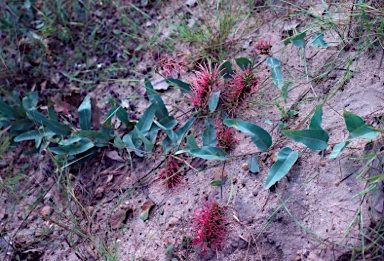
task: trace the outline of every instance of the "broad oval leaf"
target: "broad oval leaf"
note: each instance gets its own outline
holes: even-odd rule
[[[350,134],[348,140],[351,141],[359,138],[372,139],[376,138],[378,134],[378,132],[374,131],[372,126],[366,124],[356,129],[352,132]]]
[[[209,99],[209,103],[208,104],[210,112],[211,113],[213,113],[217,107],[219,101],[220,95],[220,91],[213,93]]]
[[[267,151],[268,149],[272,144],[272,139],[268,132],[262,128],[256,125],[246,121],[230,119],[226,119],[223,123],[229,127],[233,127],[241,131],[250,135],[252,140],[261,151]]]
[[[127,126],[125,127],[130,127],[131,125],[130,123],[128,114],[126,110],[121,106],[119,106],[116,110],[116,115],[119,120]]]
[[[34,140],[41,139],[41,138],[55,135],[56,134],[50,131],[38,130],[31,130],[20,134],[14,138],[15,143],[16,142],[19,142],[27,140]]]
[[[226,79],[230,79],[232,78],[231,74],[233,73],[232,65],[231,65],[230,61],[226,61],[223,63],[222,64],[219,69],[220,71],[221,76],[222,76]]]
[[[175,131],[175,133],[177,137],[177,144],[178,146],[181,142],[183,138],[192,126],[195,120],[195,118],[193,118],[186,122],[182,127]]]
[[[299,155],[297,151],[293,151],[290,147],[285,147],[279,152],[277,156],[277,160],[273,165],[269,171],[267,177],[266,182],[264,188],[268,189],[281,179],[286,175],[297,160]]]
[[[189,150],[192,149],[197,149],[198,147],[195,137],[192,135],[188,135],[187,138],[186,148]]]
[[[34,126],[35,126],[34,122],[33,122],[29,119],[20,119],[22,120],[18,120],[12,123],[10,130],[17,131],[26,131],[30,129]]]
[[[273,83],[279,88],[280,88],[281,90],[284,85],[284,81],[281,67],[280,66],[280,62],[277,58],[273,57],[268,57],[266,61],[268,66],[271,68],[271,75]]]
[[[78,113],[80,126],[82,130],[90,130],[91,128],[91,104],[90,97],[91,96],[87,95],[81,104],[78,109]]]
[[[166,80],[168,84],[178,87],[182,93],[189,93],[190,91],[190,84],[184,82],[178,79],[168,78]]]
[[[85,131],[84,130],[80,130],[78,133],[79,136],[85,137],[92,141],[97,147],[103,147],[108,145],[109,141],[109,135],[100,131],[89,130]]]
[[[168,117],[169,114],[167,109],[161,97],[153,87],[149,79],[145,78],[145,86],[148,96],[148,97],[152,104],[155,104],[156,108],[156,110],[155,114],[159,121],[160,120],[161,120],[167,117]]]
[[[306,32],[303,32],[298,34],[292,38],[290,38],[291,43],[297,47],[301,48],[305,48],[306,43],[305,39],[306,35]]]
[[[247,69],[252,69],[253,64],[252,63],[250,60],[244,57],[238,57],[240,58],[236,58],[235,61],[236,63],[242,71],[246,70]]]
[[[20,116],[18,112],[13,108],[9,105],[0,100],[0,113],[10,119],[16,119],[20,118]]]
[[[123,136],[122,140],[129,152],[135,151],[134,152],[135,154],[140,157],[142,157],[145,155],[139,150],[135,148],[137,148],[134,143],[133,142],[132,135],[133,137],[133,132],[132,132]],[[142,142],[139,139],[140,143],[140,144],[135,143],[138,145],[138,147],[140,147]]]
[[[63,124],[55,120],[48,120],[45,122],[46,128],[55,133],[55,134],[62,135],[66,136],[71,134],[72,130],[71,128],[66,125]]]
[[[321,129],[319,130],[313,130],[309,129],[307,130],[286,130],[282,131],[283,134],[290,139],[294,140],[294,141],[302,143],[312,150],[323,150],[327,148],[328,147],[328,143],[327,143],[329,139],[328,133]]]
[[[258,162],[258,158],[256,156],[252,156],[254,157],[249,158],[247,162],[248,166],[250,172],[255,173],[260,171]]]
[[[152,103],[145,111],[138,121],[135,126],[139,131],[143,133],[143,135],[147,135],[147,134],[151,127],[154,120],[154,118],[156,110],[156,105]]]
[[[38,92],[36,91],[31,93],[27,96],[23,97],[22,102],[23,106],[25,110],[29,110],[36,107],[38,102]]]
[[[224,150],[220,148],[207,146],[203,146],[203,147],[195,149],[192,149],[188,152],[193,156],[209,160],[226,160],[226,155]]]
[[[317,33],[312,36],[312,42],[311,42],[314,47],[318,47],[327,48],[328,44],[328,43],[323,40],[324,36],[324,34],[322,33]]]
[[[350,142],[348,141],[346,142],[342,142],[338,144],[335,145],[329,157],[331,159],[333,159],[337,157],[345,147],[347,147]]]
[[[352,132],[361,127],[365,124],[363,119],[357,115],[356,115],[345,110],[344,110],[343,114],[346,125],[348,132],[352,133]]]
[[[33,121],[37,124],[41,126],[41,125],[45,125],[48,121],[48,120],[44,115],[39,112],[34,108],[28,111],[27,116],[27,117]]]
[[[174,128],[177,125],[178,121],[172,116],[169,116],[165,118],[159,121],[159,122],[164,128],[172,130],[170,129]],[[151,129],[152,128],[154,127],[152,126],[156,126],[156,125],[152,125]]]
[[[208,117],[205,120],[206,125],[206,129],[203,132],[202,136],[203,142],[203,146],[208,146],[215,147],[217,143],[216,134],[214,127]]]
[[[127,147],[126,146],[119,135],[117,131],[115,132],[114,145],[113,143],[114,147],[115,147],[119,149],[123,149]]]
[[[59,155],[66,154],[70,155],[74,155],[82,153],[94,147],[95,146],[89,139],[85,138],[81,138],[81,139],[69,145],[55,147],[51,147],[50,150],[55,153]]]

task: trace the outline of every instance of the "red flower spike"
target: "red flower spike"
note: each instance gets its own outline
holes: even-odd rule
[[[185,57],[181,57],[181,56],[173,58],[169,58],[160,56],[158,62],[158,71],[167,78],[169,77],[176,78],[177,78],[179,74],[187,72],[186,71],[186,66]]]
[[[211,65],[207,66],[208,65],[204,66],[200,64],[198,70],[194,71],[195,74],[190,83],[191,87],[191,94],[187,94],[186,97],[189,98],[196,109],[201,110],[199,109],[205,110],[208,106],[209,99],[211,95],[215,92],[219,90],[223,82],[220,73],[219,66],[212,67]]]
[[[226,207],[220,206],[217,202],[213,201],[206,201],[201,209],[196,210],[194,214],[192,228],[195,233],[194,237],[191,243],[192,245],[199,246],[199,251],[206,253],[208,250],[217,251],[221,250],[225,241],[227,237],[228,230],[225,224],[227,222],[226,211]]]
[[[216,147],[218,147],[228,151],[234,149],[238,141],[238,140],[235,136],[235,130],[233,127],[229,127],[220,122],[217,127],[216,130],[217,143]]]
[[[266,55],[270,55],[271,49],[271,43],[270,39],[269,41],[260,40],[255,46],[255,50],[256,49],[253,53]]]
[[[227,106],[229,113],[233,116],[236,110],[240,104],[249,94],[258,90],[259,81],[259,77],[255,76],[249,68],[245,70],[238,73],[233,74],[230,82],[226,92],[223,94],[224,98],[223,98]]]
[[[182,177],[181,173],[180,168],[177,161],[173,158],[172,158],[168,160],[167,159],[166,166],[162,169],[160,170],[158,174],[158,178],[165,186],[168,190],[174,189],[178,184],[182,183]]]

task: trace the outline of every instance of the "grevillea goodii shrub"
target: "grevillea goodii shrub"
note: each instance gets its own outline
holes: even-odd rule
[[[199,251],[205,253],[210,250],[215,252],[221,250],[224,244],[227,237],[228,230],[226,226],[227,219],[226,212],[226,207],[219,204],[215,201],[211,200],[205,200],[204,204],[201,208],[196,210],[194,214],[193,219],[192,228],[195,233],[191,243],[192,245],[197,246]]]

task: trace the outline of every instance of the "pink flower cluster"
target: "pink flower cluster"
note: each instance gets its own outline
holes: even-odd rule
[[[182,183],[182,179],[181,181],[182,176],[180,171],[180,167],[176,159],[172,158],[171,158],[167,160],[166,165],[163,169],[160,170],[158,174],[158,178],[165,186],[168,190],[174,189],[178,184]]]
[[[201,109],[203,110],[207,109],[208,104],[210,96],[215,92],[220,90],[223,82],[220,73],[219,66],[212,67],[211,65],[206,65],[204,66],[200,64],[198,69],[194,72],[195,74],[190,83],[191,87],[191,94],[186,95],[191,101],[195,108],[199,110]]]
[[[255,49],[254,53],[266,55],[269,55],[271,51],[271,41],[268,41],[260,40],[255,46],[256,51]]]
[[[187,72],[186,71],[186,66],[185,57],[180,56],[172,58],[169,58],[164,56],[160,56],[158,62],[158,71],[167,78],[169,77],[176,78],[177,78],[179,74]]]
[[[259,83],[260,85],[259,77],[255,76],[253,72],[249,69],[233,74],[230,82],[228,88],[224,91],[223,96],[224,101],[227,107],[227,109],[231,116],[233,117],[240,104],[250,93],[257,92]]]
[[[218,147],[228,151],[234,149],[238,141],[238,140],[235,136],[235,130],[233,127],[229,127],[220,122],[217,127],[216,130],[217,143],[216,147]]]
[[[194,237],[191,243],[193,245],[198,246],[200,251],[207,252],[208,250],[217,251],[221,250],[225,241],[227,237],[228,230],[226,226],[227,219],[226,214],[226,207],[221,206],[215,201],[206,201],[201,209],[196,210],[194,214],[192,228],[195,233]]]

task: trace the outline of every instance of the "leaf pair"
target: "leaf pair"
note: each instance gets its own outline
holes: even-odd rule
[[[187,136],[187,140],[186,149],[177,151],[176,154],[180,154],[186,152],[187,152],[193,156],[209,160],[226,160],[226,154],[224,150],[216,147],[217,142],[216,133],[215,129],[210,120],[207,118],[205,119],[206,127],[203,133],[203,145],[200,149],[198,146],[194,136],[192,135]]]
[[[372,139],[376,138],[378,134],[371,125],[367,124],[365,124],[363,119],[357,115],[351,113],[345,110],[343,114],[347,129],[350,134],[349,135],[348,140],[335,145],[329,157],[332,159],[337,157],[341,152],[341,151],[349,145],[351,141],[360,138],[368,139]]]
[[[305,130],[283,130],[282,133],[287,137],[297,142],[303,143],[305,145],[309,148],[313,150],[325,150],[328,146],[329,135],[321,128],[322,116],[322,106],[320,105],[316,107],[315,112],[311,120],[310,124],[309,129]]]

